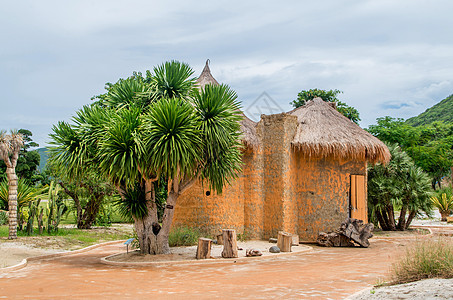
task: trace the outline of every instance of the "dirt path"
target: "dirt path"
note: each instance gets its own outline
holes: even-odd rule
[[[351,294],[376,283],[387,274],[389,266],[395,255],[402,251],[406,242],[378,239],[374,239],[369,249],[355,248],[323,248],[315,247],[313,252],[279,257],[269,260],[250,260],[227,263],[211,263],[207,265],[188,265],[157,267],[130,268],[102,265],[99,258],[118,252],[120,244],[104,246],[84,253],[57,258],[31,262],[26,268],[8,273],[0,273],[0,298],[21,299],[25,298],[44,299],[59,299],[65,297],[71,297],[77,299],[105,298],[122,299],[140,298],[167,299],[219,298],[266,299],[276,298],[293,299],[341,299]]]

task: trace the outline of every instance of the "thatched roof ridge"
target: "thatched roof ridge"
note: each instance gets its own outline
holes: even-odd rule
[[[241,113],[243,117],[240,123],[241,137],[242,141],[246,147],[249,147],[255,149],[259,147],[260,143],[259,139],[256,132],[256,127],[257,123],[248,118],[242,111]],[[196,81],[196,83],[201,90],[206,84],[220,85],[212,75],[209,66],[210,61],[208,59],[204,68],[202,72]]]
[[[291,144],[305,153],[309,156],[332,156],[342,158],[352,157],[366,160],[372,163],[387,163],[390,159],[390,152],[383,142],[361,128],[336,110],[333,106],[319,98],[313,100],[308,102],[303,106],[290,111],[289,113],[298,117],[298,128]]]
[[[255,149],[260,147],[260,141],[257,135],[256,129],[257,123],[248,118],[242,111],[241,113],[243,117],[243,118],[240,122],[240,127],[242,140],[244,144],[248,147],[253,148]]]
[[[202,72],[196,81],[196,84],[201,88],[202,88],[206,85],[209,84],[220,85],[212,75],[209,66],[210,61],[211,60],[207,59],[205,66]]]

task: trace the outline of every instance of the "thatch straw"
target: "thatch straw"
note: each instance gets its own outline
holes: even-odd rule
[[[254,148],[258,148],[260,144],[256,131],[256,123],[250,119],[241,112],[243,117],[240,122],[240,126],[241,134],[242,141],[246,147]],[[198,78],[196,82],[200,89],[204,88],[207,84],[220,85],[212,75],[209,66],[209,59],[208,59],[204,68],[202,72]]]
[[[364,159],[372,163],[387,163],[391,157],[389,150],[384,143],[364,130],[340,113],[328,103],[324,101],[320,98],[316,98],[303,106],[295,109],[288,113],[297,116],[299,124],[295,135],[292,142],[292,145],[302,151],[308,156],[319,157],[333,156],[339,158],[353,158]]]
[[[240,123],[242,142],[248,147],[255,149],[260,147],[260,141],[257,135],[256,129],[257,123],[248,118],[245,114],[241,112],[243,117],[243,118]]]
[[[208,59],[202,72],[196,81],[196,85],[197,84],[199,88],[203,88],[204,86],[208,84],[219,85],[219,84],[216,80],[212,75],[209,66],[210,60]]]

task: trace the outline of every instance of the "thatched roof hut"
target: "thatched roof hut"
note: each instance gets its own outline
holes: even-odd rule
[[[208,84],[219,85],[219,84],[216,80],[212,75],[209,66],[210,60],[208,59],[202,72],[196,81],[196,84],[201,88]]]
[[[317,98],[294,110],[288,113],[297,116],[299,124],[295,135],[292,142],[292,146],[299,149],[309,156],[333,156],[339,158],[352,158],[365,159],[371,163],[375,163],[379,162],[386,163],[390,160],[390,154],[388,149],[383,142],[361,128],[340,113],[331,105],[320,98]]]
[[[240,125],[242,136],[242,141],[246,147],[254,148],[258,148],[260,144],[256,131],[256,127],[257,123],[248,118],[242,111],[241,113],[243,117],[240,123]],[[210,61],[208,59],[202,72],[196,81],[196,83],[200,89],[204,88],[207,84],[220,85],[212,75],[209,66]]]

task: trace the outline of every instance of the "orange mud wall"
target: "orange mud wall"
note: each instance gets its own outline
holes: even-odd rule
[[[188,189],[184,194],[180,196],[176,205],[173,226],[182,226],[195,227],[208,234],[214,235],[220,233],[220,229],[234,229],[240,234],[245,233],[247,237],[257,239],[262,238],[263,208],[263,198],[261,197],[262,181],[262,175],[260,171],[261,160],[259,152],[247,148],[243,154],[243,160],[242,173],[235,179],[231,180],[231,184],[227,184],[224,188],[223,193],[219,195],[209,189],[208,185],[198,182]],[[206,195],[207,191],[211,195]]]
[[[351,175],[366,175],[366,161],[342,160],[332,157],[307,157],[291,144],[297,128],[297,117],[284,113],[274,115],[263,115],[257,126],[257,133],[261,141],[261,147],[257,149],[246,148],[243,154],[243,169],[241,174],[226,187],[221,195],[211,192],[206,184],[196,183],[180,196],[176,205],[173,226],[185,226],[198,228],[203,232],[213,235],[220,233],[220,229],[234,228],[239,234],[243,233],[249,238],[265,239],[276,236],[280,230],[299,234],[301,241],[315,241],[320,230],[326,232],[335,230],[349,216],[350,182]],[[366,210],[366,196],[363,204]],[[209,191],[210,195],[205,194]]]
[[[349,216],[350,194],[350,175],[362,175],[366,176],[366,162],[360,162],[350,160],[346,161],[331,157],[320,158],[318,157],[306,157],[299,151],[295,150],[292,154],[292,163],[291,168],[294,198],[297,203],[298,218],[297,221],[297,231],[302,241],[315,241],[320,231],[326,232],[333,231]],[[364,205],[366,208],[366,197]]]

